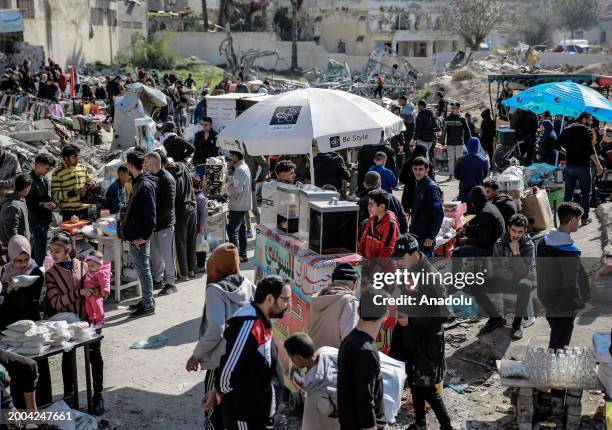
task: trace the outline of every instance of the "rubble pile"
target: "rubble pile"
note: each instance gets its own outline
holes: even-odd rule
[[[0,147],[13,153],[17,156],[23,171],[29,171],[33,166],[36,155],[40,153],[49,153],[59,162],[61,158],[62,147],[67,143],[75,143],[81,150],[80,161],[94,173],[100,172],[107,162],[118,157],[119,153],[111,153],[110,148],[111,135],[103,130],[99,131],[103,136],[101,145],[94,145],[80,138],[78,132],[72,130],[59,121],[52,119],[47,119],[36,121],[29,121],[25,115],[5,115],[0,115]]]

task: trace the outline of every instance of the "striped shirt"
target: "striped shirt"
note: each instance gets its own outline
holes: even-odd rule
[[[88,269],[86,264],[77,259],[73,259],[73,268],[72,272],[64,268],[61,265],[55,264],[45,273],[45,282],[46,292],[51,308],[58,312],[71,312],[77,314],[84,321],[88,321],[88,318],[85,306],[85,302],[82,298],[79,291],[82,287],[82,281]]]
[[[61,210],[80,210],[86,208],[86,205],[81,202],[81,197],[79,194],[78,189],[86,186],[86,184],[93,181],[93,178],[84,165],[78,164],[75,166],[69,166],[62,162],[52,174],[51,183],[51,195],[53,199],[58,202]]]

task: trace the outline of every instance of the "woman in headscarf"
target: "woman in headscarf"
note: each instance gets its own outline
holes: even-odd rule
[[[238,248],[229,242],[220,245],[215,249],[206,263],[207,271],[207,281],[203,312],[199,332],[199,338],[192,355],[187,362],[186,367],[187,371],[207,370],[204,382],[206,394],[214,388],[214,369],[218,367],[221,356],[225,353],[225,342],[223,335],[226,320],[230,317],[244,305],[249,303],[254,299],[255,285],[249,280],[240,274],[240,262]],[[224,429],[219,405],[214,410],[205,412],[204,423],[204,429]]]
[[[8,247],[9,263],[2,267],[0,274],[0,281],[2,285],[0,297],[0,331],[4,330],[7,326],[17,321],[26,319],[36,321],[40,320],[39,307],[39,301],[44,280],[43,274],[37,264],[31,257],[31,246],[29,242],[24,236],[16,235],[9,240]]]
[[[555,154],[557,136],[552,121],[548,120],[542,120],[541,127],[543,128],[543,132],[539,139],[538,143],[540,159],[541,162],[549,164],[554,165],[556,160],[556,152]]]
[[[433,165],[429,159],[427,147],[423,145],[417,144],[414,150],[413,150],[411,158],[407,159],[402,167],[399,177],[399,182],[403,183],[404,185],[401,201],[402,206],[407,214],[411,214],[413,196],[416,186],[416,180],[412,168],[412,161],[417,157],[424,157],[428,160],[430,165],[429,172],[429,176],[435,181],[435,175],[433,171]]]
[[[489,156],[489,160],[493,161],[493,155],[495,147],[494,143],[495,135],[495,122],[492,118],[490,109],[486,108],[488,109],[483,110],[481,114],[482,121],[480,131],[480,141],[482,146]]]

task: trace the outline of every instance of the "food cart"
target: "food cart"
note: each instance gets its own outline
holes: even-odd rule
[[[255,104],[233,120],[232,104],[238,95],[211,97],[206,99],[224,103],[225,108],[217,107],[220,116],[217,127],[227,120],[227,125],[218,135],[217,146],[232,151],[247,152],[251,155],[308,154],[312,159],[312,144],[316,141],[320,152],[338,151],[377,143],[398,134],[404,130],[403,120],[389,111],[361,97],[341,91],[311,88],[292,91],[273,96],[257,96]],[[284,190],[285,196],[275,209],[272,217],[257,227],[255,256],[257,280],[269,274],[285,276],[291,279],[293,307],[291,312],[275,324],[274,331],[286,377],[284,382],[292,392],[297,389],[288,376],[291,367],[282,347],[282,341],[295,331],[308,331],[309,307],[313,295],[329,284],[334,267],[341,262],[347,262],[360,269],[363,258],[356,254],[358,222],[358,206],[353,203],[343,202],[334,207],[327,207],[309,198],[308,206],[303,211],[300,197],[290,190]],[[299,226],[303,216],[318,213],[314,225],[312,218],[306,225],[311,236],[314,226],[318,221],[319,240],[316,244],[309,236],[309,244],[299,240]],[[339,227],[346,217],[354,221],[350,228],[352,246],[342,243],[349,229]],[[383,349],[388,346],[390,337],[382,334]],[[262,207],[262,220],[267,219]],[[212,115],[208,104],[208,117]],[[333,200],[324,202],[332,206]],[[351,216],[343,216],[350,211]],[[314,168],[311,172],[314,180]]]

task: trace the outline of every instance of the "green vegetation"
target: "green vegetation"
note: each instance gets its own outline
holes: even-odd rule
[[[165,69],[172,69],[175,65],[177,60],[177,56],[171,49],[168,42],[168,32],[163,32],[158,35],[153,35],[146,39],[139,33],[134,34],[132,38],[132,54],[128,61],[132,64],[137,67]]]
[[[428,100],[432,93],[432,91],[430,87],[423,87],[416,95],[416,100]]]
[[[204,83],[210,82],[210,88],[214,88],[223,78],[223,69],[213,65],[209,64],[202,60],[196,57],[188,58],[177,58],[174,67],[170,68],[144,68],[149,73],[157,72],[160,78],[167,74],[173,74],[183,81],[187,78],[188,74],[192,74],[192,78],[196,81],[197,89],[201,89]],[[121,64],[121,74],[133,73],[131,74],[136,77],[138,67],[132,63],[124,61]]]

